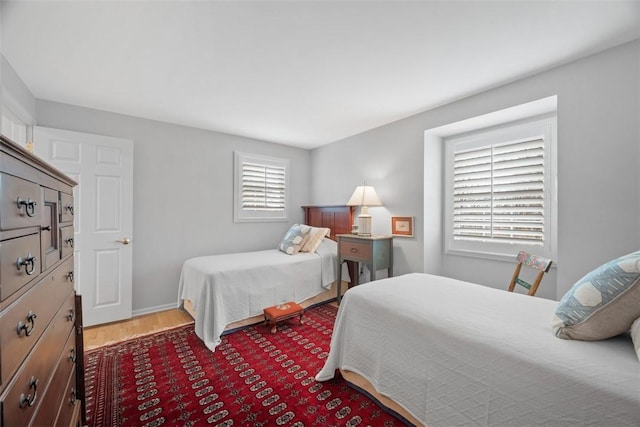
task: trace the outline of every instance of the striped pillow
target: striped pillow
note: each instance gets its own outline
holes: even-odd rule
[[[331,232],[329,228],[310,227],[311,229],[309,238],[302,248],[300,252],[311,252],[311,253],[315,252],[321,243],[325,236],[330,236]]]

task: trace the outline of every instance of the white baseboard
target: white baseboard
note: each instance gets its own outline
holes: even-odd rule
[[[177,303],[172,303],[168,304],[151,307],[134,310],[132,312],[132,316],[134,317],[153,313],[177,308]]]

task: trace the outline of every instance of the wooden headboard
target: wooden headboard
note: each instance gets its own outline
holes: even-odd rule
[[[330,238],[336,240],[336,234],[349,234],[352,227],[355,207],[340,205],[334,205],[330,206],[301,206],[305,213],[305,224],[317,227],[325,227],[331,230]]]

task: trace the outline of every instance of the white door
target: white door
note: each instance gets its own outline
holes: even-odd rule
[[[77,291],[83,298],[83,323],[88,326],[130,318],[132,314],[132,222],[133,142],[130,140],[42,127],[33,127],[34,153],[44,159],[79,183],[74,189],[75,208],[74,223],[75,286]]]

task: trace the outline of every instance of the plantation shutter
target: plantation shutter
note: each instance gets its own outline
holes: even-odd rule
[[[286,171],[285,167],[251,162],[242,162],[242,197],[241,204],[243,210],[256,211],[284,211],[286,199]]]
[[[490,145],[462,150],[454,150],[454,183],[453,232],[455,240],[484,241],[539,245],[544,245],[544,138],[530,138],[511,142]]]

